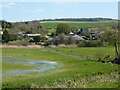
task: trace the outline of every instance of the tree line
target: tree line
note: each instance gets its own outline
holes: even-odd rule
[[[114,20],[110,18],[62,18],[60,19],[44,19],[39,21],[95,21],[108,20]]]

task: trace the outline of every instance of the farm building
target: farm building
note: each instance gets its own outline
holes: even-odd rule
[[[72,36],[64,35],[62,36],[57,36],[50,40],[50,41],[55,42],[57,40],[62,40],[60,39],[67,40],[71,39],[75,41],[80,41],[85,40],[82,36],[74,35]]]
[[[22,34],[22,36],[34,37],[35,36],[40,36],[42,34]]]

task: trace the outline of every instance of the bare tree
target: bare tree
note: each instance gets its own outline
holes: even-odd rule
[[[111,29],[107,30],[102,34],[101,39],[102,41],[107,42],[110,44],[112,44],[115,48],[115,56],[116,54],[115,58],[115,62],[119,64],[120,64],[120,55],[119,50],[120,40],[119,36],[120,38],[119,34],[118,36],[119,31],[114,29]]]

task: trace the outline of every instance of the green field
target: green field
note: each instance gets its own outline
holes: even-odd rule
[[[70,25],[71,26],[75,26],[80,28],[93,27],[108,27],[106,26],[110,27],[108,26],[116,24],[119,22],[115,20],[106,20],[104,21],[75,21],[77,22],[73,21],[45,21],[41,22],[42,26],[45,28],[52,28],[50,29],[56,28],[59,23],[66,23]]]
[[[109,63],[103,63],[99,62],[96,60],[98,57],[108,55],[108,54],[111,55],[111,58],[114,58],[114,47],[98,47],[84,48],[80,48],[74,47],[76,48],[54,48],[34,49],[3,49],[3,51],[2,52],[4,57],[8,57],[9,56],[14,57],[17,61],[18,57],[21,62],[23,59],[32,60],[36,60],[40,61],[40,60],[56,62],[60,67],[51,70],[47,70],[43,72],[29,72],[22,75],[15,75],[9,76],[11,75],[5,76],[3,76],[3,85],[2,83],[3,88],[36,88],[45,87],[57,88],[55,87],[64,88],[69,88],[67,87],[76,88],[91,88],[89,87],[96,88],[117,88],[118,86],[118,77],[117,73],[118,69],[118,65]],[[6,63],[4,64],[3,62],[3,72],[6,71],[15,70],[19,70],[27,68],[32,68],[32,66],[21,66],[23,65],[17,64],[17,65],[13,63],[12,64]],[[29,54],[30,55],[25,55],[25,54]],[[90,60],[85,60],[88,59]],[[10,67],[11,65],[11,69]]]
[[[16,70],[14,69],[18,70],[29,69],[34,67],[35,66],[30,66],[19,64],[17,64],[5,63],[4,62],[2,63],[3,67],[2,66],[3,73],[5,71]]]

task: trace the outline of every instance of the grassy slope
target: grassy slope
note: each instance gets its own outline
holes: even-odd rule
[[[117,80],[117,72],[115,72],[118,68],[118,66],[117,65],[108,63],[106,64],[94,61],[90,61],[82,60],[81,58],[77,58],[67,55],[69,54],[71,49],[74,50],[74,53],[72,52],[74,54],[78,56],[79,55],[81,55],[93,57],[95,56],[97,52],[107,53],[112,55],[114,51],[114,48],[112,47],[101,47],[97,48],[56,48],[52,49],[48,48],[44,49],[3,49],[3,56],[12,56],[15,58],[23,58],[37,60],[41,60],[54,61],[64,65],[59,69],[63,71],[59,72],[52,72],[48,74],[42,75],[35,75],[31,77],[27,76],[18,76],[3,78],[3,87],[32,87],[36,88],[41,87],[83,87],[81,88],[88,87],[108,87],[106,88],[114,87],[118,87]],[[29,56],[25,56],[15,55],[18,54],[30,54]],[[57,49],[57,52],[63,51],[61,52],[66,53],[68,54],[64,54],[56,53],[56,49]],[[91,52],[92,53],[87,53],[87,52]],[[107,52],[104,52],[105,51]],[[115,78],[112,78],[113,77]]]
[[[107,20],[105,21],[82,21],[78,22],[72,21],[74,22],[70,21],[49,21],[41,22],[42,25],[46,28],[56,28],[59,23],[66,23],[70,25],[76,26],[81,28],[88,27],[101,26],[101,27],[104,26],[109,26],[114,24],[118,22],[114,20]]]
[[[112,60],[115,56],[114,52],[115,54],[115,48],[110,46],[108,47],[94,47],[88,48],[90,47],[85,47],[81,48],[83,47],[77,48],[72,47],[74,48],[59,48],[55,49],[55,48],[53,49],[59,52],[65,53],[70,55],[77,56],[75,57],[80,56],[81,58],[84,57],[82,58],[86,57],[93,58],[98,58],[103,57],[109,55],[112,57],[110,59]]]

